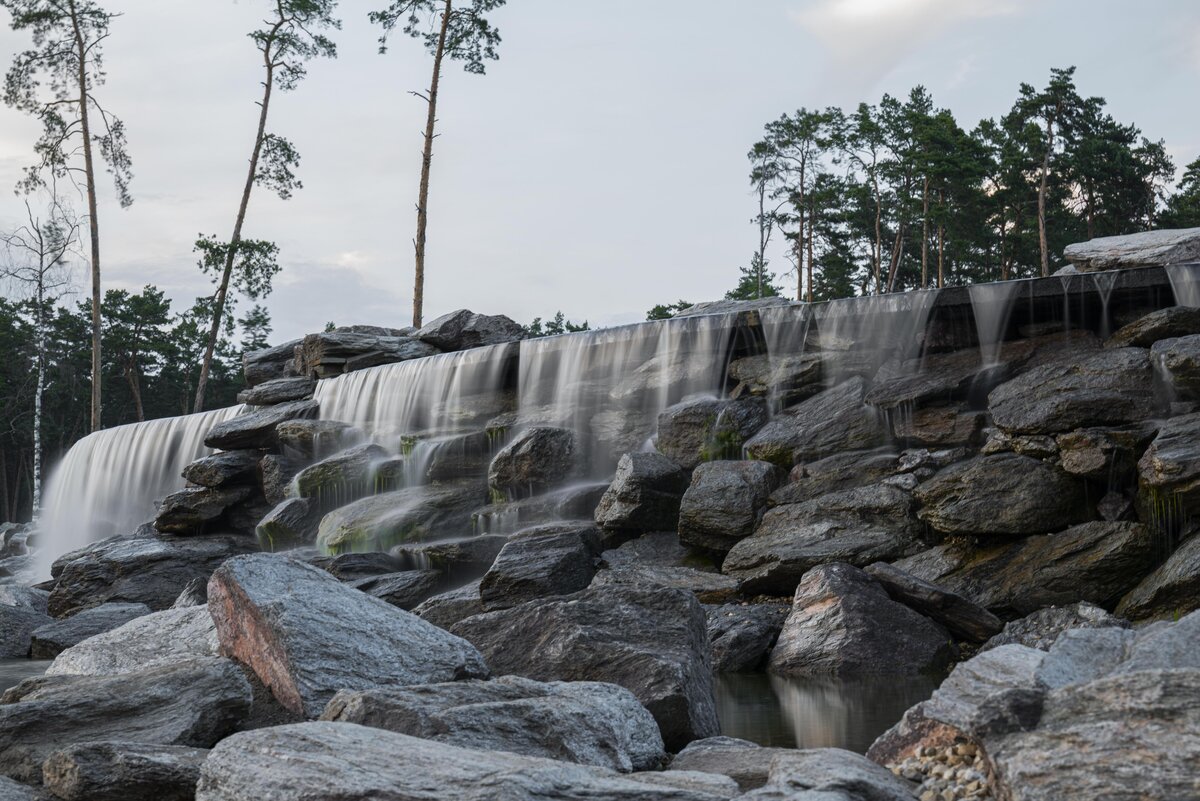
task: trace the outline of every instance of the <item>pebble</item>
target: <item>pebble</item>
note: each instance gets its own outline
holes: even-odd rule
[[[919,801],[981,801],[994,798],[991,784],[981,752],[975,743],[961,742],[943,747],[925,746],[912,756],[899,763],[887,766],[893,773],[913,782],[919,783]]]

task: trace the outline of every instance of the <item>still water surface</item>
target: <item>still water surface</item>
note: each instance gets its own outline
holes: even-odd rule
[[[14,686],[27,678],[41,675],[51,665],[51,660],[37,661],[25,659],[13,660],[0,660],[0,692]]]

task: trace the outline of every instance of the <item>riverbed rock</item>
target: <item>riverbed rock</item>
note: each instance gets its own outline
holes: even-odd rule
[[[214,622],[205,605],[160,611],[136,618],[120,626],[77,643],[58,654],[47,670],[45,675],[116,675],[167,666],[192,659],[218,656],[219,645]]]
[[[770,495],[784,480],[784,472],[767,461],[710,461],[697,467],[693,473],[691,482],[681,501],[678,529],[681,543],[695,547],[725,553],[740,540],[752,534],[763,515]]]
[[[683,401],[667,408],[658,417],[656,448],[675,463],[689,470],[706,461],[740,458],[743,444],[765,425],[768,419],[766,401],[760,398],[747,398],[735,400],[703,398]]]
[[[78,612],[70,617],[49,623],[35,630],[32,635],[31,656],[35,659],[53,659],[65,650],[89,638],[114,629],[136,618],[150,614],[150,608],[143,604],[112,602]]]
[[[821,748],[791,751],[778,755],[772,760],[767,783],[761,788],[738,797],[740,801],[909,801],[916,797],[916,786],[897,776],[859,754],[842,749]]]
[[[674,590],[616,585],[590,589],[562,598],[537,600],[509,609],[470,617],[453,626],[451,631],[478,646],[496,673],[518,675],[542,681],[577,680],[613,682],[630,690],[656,718],[668,749],[676,750],[692,739],[718,734],[704,611],[691,593]]]
[[[1135,347],[1148,348],[1160,340],[1200,333],[1200,308],[1181,306],[1171,306],[1150,313],[1120,328],[1104,343],[1106,348]]]
[[[519,341],[526,336],[522,326],[504,315],[481,315],[463,308],[437,317],[414,332],[412,336],[443,351],[456,351],[478,347]]]
[[[681,499],[688,485],[688,476],[679,465],[660,454],[645,452],[625,453],[619,460],[613,481],[603,495],[595,511],[596,524],[611,532],[632,535],[653,531],[672,531],[677,529]]]
[[[1106,349],[1083,355],[1070,353],[1045,365],[1028,370],[993,390],[989,396],[989,408],[996,424],[1007,433],[1028,434],[1053,434],[1091,426],[1117,426],[1152,418],[1156,411],[1151,365],[1148,351],[1140,348]]]
[[[930,354],[925,357],[884,365],[864,398],[866,403],[885,410],[912,408],[932,400],[948,400],[964,398],[973,387],[993,381],[1007,372],[1009,365],[1005,362],[985,365],[978,350],[966,349],[944,353]]]
[[[781,505],[768,510],[754,535],[741,541],[730,550],[722,566],[723,571],[739,580],[744,593],[792,594],[803,575],[815,566],[833,562],[845,562],[860,568],[877,561],[889,561],[918,552],[922,546],[919,540],[920,526],[911,514],[912,497],[903,490],[883,483],[823,495],[803,503]]]
[[[306,376],[293,376],[273,379],[240,391],[237,396],[237,402],[253,406],[267,406],[291,401],[306,400],[313,397],[317,384],[313,378]]]
[[[300,375],[323,379],[374,366],[399,362],[434,355],[440,352],[438,348],[410,336],[398,335],[399,331],[361,327],[360,330],[338,329],[333,331],[307,335],[296,349],[296,368]]]
[[[957,638],[978,643],[984,642],[1001,632],[1003,624],[997,617],[979,605],[960,595],[914,576],[890,564],[879,562],[866,566],[865,571],[880,584],[892,599],[905,605],[940,624]]]
[[[1163,266],[1184,262],[1200,260],[1200,228],[1184,228],[1180,229],[1162,229],[1117,236],[1099,237],[1084,242],[1071,244],[1064,249],[1063,256],[1081,272],[1090,272],[1141,267]]]
[[[714,671],[721,673],[728,672],[751,672],[761,668],[769,651],[774,645],[790,611],[790,607],[780,604],[747,604],[727,603],[722,605],[706,605],[706,612],[708,636]]]
[[[199,487],[188,487],[166,496],[162,501],[154,521],[155,529],[166,534],[190,535],[203,533],[206,527],[219,519],[232,507],[250,497],[252,487],[231,485],[217,488]]]
[[[517,434],[493,459],[488,471],[488,483],[491,491],[512,497],[528,496],[540,490],[564,483],[578,474],[580,467],[578,449],[574,432],[566,428],[534,427]]]
[[[855,377],[785,410],[768,423],[745,444],[746,453],[753,458],[765,460],[787,469],[799,462],[815,460],[840,451],[872,448],[882,443],[886,429],[878,412],[864,403],[865,383],[861,377]]]
[[[729,378],[739,383],[729,395],[735,399],[748,395],[766,397],[774,409],[793,405],[821,391],[823,360],[819,353],[788,353],[770,355],[764,354],[740,358],[730,363],[728,371]]]
[[[1200,608],[1200,534],[1194,534],[1182,543],[1166,561],[1147,576],[1121,600],[1116,609],[1117,614],[1135,620],[1168,619]]]
[[[485,611],[480,597],[480,578],[459,587],[430,597],[413,609],[413,613],[436,626],[448,630],[455,624],[474,615],[481,614]]]
[[[7,691],[0,700],[0,773],[22,781],[41,782],[43,763],[51,753],[71,744],[110,740],[138,743],[208,748],[233,731],[250,712],[251,686],[239,668],[227,659],[210,658],[190,660],[134,673],[106,676],[55,676],[30,679]]]
[[[1151,359],[1169,381],[1174,395],[1176,399],[1186,401],[1200,400],[1200,333],[1186,336],[1160,340],[1151,347]]]
[[[261,460],[259,466],[259,472],[263,498],[267,504],[278,505],[291,497],[291,481],[295,475],[305,465],[301,461],[290,456],[267,454]]]
[[[1155,438],[1138,463],[1139,489],[1139,505],[1143,511],[1143,518],[1165,528],[1177,527],[1184,520],[1200,513],[1200,412],[1164,420]]]
[[[56,617],[64,617],[109,601],[143,603],[155,611],[168,608],[186,585],[195,578],[207,578],[220,564],[230,557],[256,550],[254,542],[243,537],[210,535],[202,537],[159,537],[115,538],[99,542],[61,557],[51,570],[57,580],[49,600],[49,612]]]
[[[317,543],[324,549],[335,552],[343,551],[386,550],[398,544],[464,536],[471,531],[471,513],[483,496],[483,488],[474,481],[460,483],[422,486],[397,490],[363,498],[326,514],[319,525]]]
[[[893,414],[890,420],[895,437],[911,445],[922,445],[932,447],[945,447],[975,444],[981,439],[987,417],[984,412],[968,409],[962,404],[947,404],[943,405],[922,407],[908,412]]]
[[[208,754],[208,749],[112,741],[75,744],[52,753],[42,767],[45,786],[61,801],[193,801],[201,767]]]
[[[1064,632],[1074,629],[1101,628],[1125,628],[1129,625],[1128,621],[1110,614],[1103,609],[1087,602],[1081,602],[1062,606],[1050,606],[1005,624],[1003,631],[990,638],[981,648],[980,653],[1006,644],[1018,644],[1047,652]]]
[[[495,751],[480,751],[353,724],[321,721],[240,733],[218,744],[204,763],[195,801],[400,801],[404,799],[451,797],[460,801],[534,801],[538,799],[573,801],[727,801],[737,791],[732,782],[720,784],[724,791],[689,789],[656,783],[662,779],[656,774],[624,775],[594,767]]]
[[[349,448],[303,469],[295,477],[293,483],[297,496],[311,500],[318,509],[328,511],[355,501],[376,491],[376,467],[390,455],[381,447],[373,443],[367,443]]]
[[[596,570],[596,560],[600,552],[600,533],[589,523],[577,524],[551,524],[532,528],[516,533],[501,550],[495,561],[482,578],[480,586],[480,597],[486,610],[506,609],[538,598],[566,595],[585,589],[591,582]]]
[[[368,577],[351,582],[350,586],[401,609],[409,611],[434,594],[443,581],[443,574],[436,570],[411,570]]]
[[[55,621],[43,611],[25,606],[16,606],[0,605],[0,659],[23,659],[29,657],[34,632]]]
[[[938,672],[957,656],[957,650],[945,629],[906,606],[891,600],[880,584],[865,572],[845,563],[833,563],[814,568],[804,575],[796,590],[792,608],[770,657],[769,668],[773,673],[790,676],[823,675],[849,676],[887,674],[913,675]]]
[[[243,371],[247,387],[253,387],[271,380],[296,375],[295,350],[302,341],[297,339],[269,348],[248,352],[243,355]]]
[[[508,675],[493,681],[470,681],[337,693],[323,712],[322,720],[355,723],[449,744],[486,751],[502,751],[612,769],[621,772],[656,769],[666,760],[662,739],[653,717],[628,690],[613,684],[594,682],[540,682]]]
[[[285,708],[315,718],[337,690],[424,683],[489,675],[481,655],[469,643],[446,633],[419,618],[344,585],[318,568],[278,556],[260,554],[232,558],[215,571],[210,581],[208,607],[216,625],[222,652],[249,666]]]
[[[257,480],[258,464],[262,456],[261,452],[250,450],[235,450],[217,453],[194,461],[184,468],[182,475],[188,482],[204,487],[214,488],[232,484],[249,484]]]
[[[1091,519],[1094,515],[1088,504],[1084,484],[1079,480],[1040,460],[1012,453],[998,453],[978,457],[946,467],[916,489],[915,496],[920,506],[918,517],[937,531],[949,534],[966,534],[984,537],[1008,537],[1051,532]]]

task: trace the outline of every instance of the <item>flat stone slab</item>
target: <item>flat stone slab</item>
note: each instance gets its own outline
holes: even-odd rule
[[[1177,263],[1200,260],[1200,228],[1166,229],[1118,236],[1096,238],[1085,242],[1068,245],[1064,250],[1063,256],[1080,271],[1085,272],[1142,267],[1164,266]]]

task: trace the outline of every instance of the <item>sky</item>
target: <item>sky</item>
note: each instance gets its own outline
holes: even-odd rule
[[[1200,156],[1200,3],[1190,0],[700,0],[513,0],[492,16],[503,37],[499,58],[479,77],[450,64],[443,75],[432,177],[425,299],[426,319],[462,307],[527,322],[559,311],[595,326],[640,320],[655,303],[716,299],[733,286],[757,245],[746,153],[770,120],[801,107],[852,106],[922,85],[966,127],[1010,109],[1021,81],[1043,86],[1052,67],[1076,65],[1080,93],[1106,97],[1110,114],[1165,142],[1178,168]],[[291,139],[300,152],[303,189],[286,202],[260,189],[252,199],[244,235],[277,242],[283,269],[268,300],[277,342],[322,329],[326,322],[405,326],[411,319],[415,211],[425,104],[408,93],[427,86],[431,61],[418,42],[401,38],[382,56],[366,14],[385,0],[341,0],[337,60],[313,62],[300,88],[274,98],[269,129]],[[101,100],[126,123],[134,170],[132,207],[122,210],[105,184],[100,209],[104,286],[133,290],[154,283],[183,307],[212,290],[191,249],[199,233],[229,239],[257,119],[262,65],[248,34],[267,13],[267,0],[104,0],[105,8],[122,13],[106,45],[107,80]],[[12,228],[24,209],[7,191],[31,160],[37,124],[11,109],[0,107],[0,228]],[[0,16],[0,64],[28,44]]]

